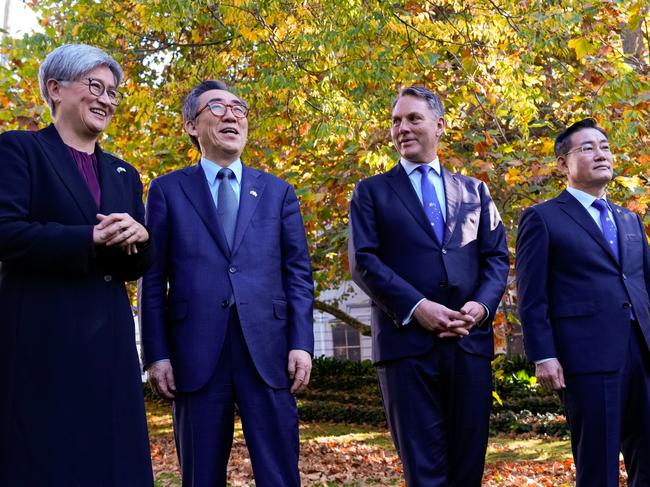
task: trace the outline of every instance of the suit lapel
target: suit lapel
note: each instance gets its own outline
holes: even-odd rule
[[[432,227],[427,218],[421,203],[416,193],[406,172],[399,162],[396,166],[387,173],[388,181],[390,185],[404,205],[415,219],[437,244],[438,242]]]
[[[441,170],[444,183],[445,198],[446,204],[446,220],[445,218],[446,227],[444,239],[445,244],[450,240],[455,228],[457,222],[460,205],[461,204],[462,194],[460,182],[455,178],[453,174],[441,167]]]
[[[560,208],[566,213],[582,227],[603,249],[618,266],[619,263],[612,251],[611,248],[605,239],[602,232],[586,209],[567,191],[563,191],[556,199],[560,204]]]
[[[260,178],[261,172],[243,165],[239,208],[238,213],[232,252],[235,253],[241,242],[255,210],[264,190],[265,184]]]
[[[120,165],[111,163],[101,149],[97,146],[95,153],[97,161],[98,175],[101,192],[100,210],[103,214],[107,214],[123,211],[123,192],[124,184],[118,179],[127,177],[126,172],[116,172]]]
[[[229,256],[231,255],[222,226],[219,222],[214,202],[203,170],[199,164],[184,170],[186,177],[180,180],[181,187],[186,196],[202,220],[208,231],[211,235],[224,255]]]
[[[88,224],[96,225],[97,221],[97,206],[71,155],[58,133],[53,124],[35,134],[43,143],[44,151],[50,163],[64,184],[68,189]]]

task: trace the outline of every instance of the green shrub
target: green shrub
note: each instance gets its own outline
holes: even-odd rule
[[[543,435],[557,437],[567,437],[569,434],[568,426],[564,416],[552,413],[535,413],[525,410],[516,413],[508,410],[492,413],[490,420],[490,432],[493,436],[498,433],[507,433]]]
[[[359,423],[385,426],[386,424],[376,372],[370,361],[355,362],[339,360],[329,357],[314,358],[309,388],[298,396],[299,415],[302,421],[327,421],[343,423]],[[567,434],[566,423],[561,415],[563,411],[558,396],[539,387],[534,376],[534,368],[522,357],[506,358],[500,355],[493,363],[493,377],[495,388],[495,398],[490,424],[491,432],[547,434],[553,436],[563,436]],[[149,400],[164,401],[157,398],[149,387],[144,385],[145,397]]]
[[[357,362],[338,360],[331,357],[319,357],[314,359],[310,384],[306,392],[299,396],[298,407],[301,421],[328,421],[346,423],[360,423],[378,425],[386,425],[376,373],[369,360]]]
[[[534,365],[527,362],[525,357],[514,357],[510,358],[500,355],[492,363],[494,393],[493,411],[498,412],[507,410],[515,412],[528,411],[541,414],[546,413],[563,414],[563,409],[560,399],[555,392],[546,390],[539,385],[534,375]]]

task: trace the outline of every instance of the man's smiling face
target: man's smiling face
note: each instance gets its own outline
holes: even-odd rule
[[[229,163],[234,161],[240,157],[247,142],[248,128],[248,117],[239,118],[234,115],[231,108],[227,108],[222,116],[215,116],[208,107],[193,120],[186,122],[186,131],[197,138],[201,149],[202,155],[212,161]],[[236,95],[224,90],[210,90],[201,94],[199,98],[199,111],[209,103],[218,102],[228,105],[238,104],[245,105]]]
[[[399,98],[392,111],[392,123],[391,134],[393,142],[397,150],[402,157],[414,163],[428,163],[435,159],[439,142],[445,127],[444,118],[436,116],[425,99],[408,95]]]

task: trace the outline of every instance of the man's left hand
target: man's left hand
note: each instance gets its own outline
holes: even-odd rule
[[[481,323],[484,318],[486,314],[485,307],[481,304],[477,302],[473,301],[469,301],[463,305],[459,311],[463,314],[472,317],[474,321],[470,324],[465,325],[461,326],[468,331],[474,326]],[[459,336],[459,333],[454,333],[452,329],[439,334],[439,337],[444,338],[451,337],[455,337]]]
[[[289,352],[288,361],[288,371],[290,379],[293,381],[290,391],[293,394],[302,391],[308,385],[311,373],[312,363],[311,355],[307,352],[303,350],[296,349]]]
[[[481,304],[477,302],[473,301],[468,301],[460,310],[461,313],[469,315],[474,318],[474,325],[479,324],[484,318],[486,314],[485,307]]]

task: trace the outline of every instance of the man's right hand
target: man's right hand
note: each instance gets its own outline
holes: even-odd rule
[[[148,376],[148,381],[152,389],[161,397],[172,400],[174,399],[176,390],[175,385],[172,367],[169,360],[162,360],[152,364],[147,370]]]
[[[563,369],[560,363],[556,358],[552,358],[552,359],[536,364],[536,376],[539,384],[548,390],[557,390],[565,388],[566,386],[564,378]]]
[[[413,315],[422,327],[443,337],[456,336],[465,336],[469,334],[469,329],[474,323],[474,318],[468,314],[461,313],[460,311],[455,311],[435,302],[428,300],[423,300],[416,308]]]

